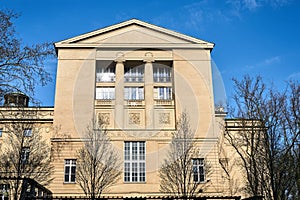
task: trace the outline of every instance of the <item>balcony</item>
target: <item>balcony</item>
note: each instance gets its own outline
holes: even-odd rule
[[[115,100],[111,99],[98,99],[96,100],[95,101],[95,106],[111,106],[115,105]]]
[[[127,82],[144,82],[144,76],[143,75],[139,76],[131,76],[125,75],[124,77],[124,81]]]
[[[156,106],[174,106],[174,100],[170,99],[155,99],[154,101]]]
[[[111,73],[97,73],[96,78],[96,82],[115,82],[115,74]]]
[[[132,107],[140,107],[145,105],[145,104],[144,100],[126,100],[124,105],[126,105]]]

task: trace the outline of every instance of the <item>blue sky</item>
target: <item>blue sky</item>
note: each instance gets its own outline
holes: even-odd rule
[[[0,9],[11,9],[21,14],[15,23],[18,34],[26,44],[45,42],[56,42],[130,19],[135,18],[204,40],[215,43],[215,47],[212,53],[212,57],[222,76],[225,86],[228,99],[233,93],[232,77],[239,78],[246,74],[254,75],[261,75],[267,83],[272,83],[280,89],[284,88],[285,81],[292,79],[300,80],[300,63],[299,59],[300,49],[300,1],[296,0],[187,0],[154,0],[150,1],[136,0],[119,1],[91,0],[54,0],[48,1],[44,0],[0,0]],[[44,106],[54,106],[56,59],[47,61],[47,68],[55,80],[46,87],[38,87],[36,94],[37,98],[41,100]]]

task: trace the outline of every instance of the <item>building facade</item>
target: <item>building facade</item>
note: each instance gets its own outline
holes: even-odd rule
[[[75,37],[55,43],[58,61],[56,83],[55,103],[53,117],[53,131],[50,137],[51,145],[59,148],[59,153],[53,154],[54,173],[49,188],[55,196],[84,196],[83,192],[76,180],[76,163],[78,150],[82,145],[86,129],[96,121],[102,120],[106,123],[109,137],[122,163],[120,180],[102,194],[107,196],[140,197],[167,195],[160,190],[160,183],[159,170],[168,151],[173,133],[177,130],[176,121],[183,111],[188,114],[191,127],[195,134],[197,154],[193,163],[198,170],[195,172],[194,181],[200,181],[203,187],[199,195],[217,196],[240,195],[229,191],[228,181],[224,176],[224,171],[220,164],[221,156],[219,148],[219,138],[224,118],[225,112],[215,112],[211,60],[211,54],[214,44],[141,21],[133,19],[121,23]],[[205,163],[211,165],[209,173],[204,170]]]
[[[51,196],[51,191],[47,190],[43,185],[47,183],[47,180],[51,179],[50,175],[52,170],[50,166],[51,158],[51,143],[50,139],[53,131],[53,115],[54,111],[53,107],[28,107],[29,98],[25,94],[19,93],[12,93],[5,95],[4,105],[0,107],[0,199],[6,200],[11,199],[16,199],[15,194],[29,195],[29,190],[31,194],[35,194],[41,196]],[[40,185],[37,181],[41,183]]]
[[[199,158],[209,161],[213,167],[212,172],[202,183],[208,185],[204,192],[214,194],[222,194],[222,181],[219,176],[217,143],[220,132],[218,116],[215,114],[211,66],[211,54],[214,44],[171,31],[157,26],[133,19],[125,22],[59,42],[55,43],[58,59],[54,119],[54,125],[61,127],[60,132],[69,136],[60,158],[56,159],[54,179],[50,187],[53,192],[61,195],[78,193],[78,195],[82,193],[72,174],[67,178],[66,168],[76,168],[76,149],[80,147],[82,138],[86,128],[92,120],[105,119],[110,138],[123,161],[123,172],[119,182],[110,188],[109,195],[137,196],[142,195],[160,195],[159,179],[158,172],[167,151],[173,133],[176,129],[176,119],[183,111],[189,114],[192,128],[195,132],[195,140],[197,140]],[[139,159],[134,160],[126,158],[125,154],[133,154],[138,148]],[[54,137],[51,142],[59,142],[63,139]]]

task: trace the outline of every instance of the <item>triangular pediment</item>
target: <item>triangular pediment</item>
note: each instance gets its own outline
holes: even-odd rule
[[[157,26],[139,20],[134,19],[127,21],[101,29],[75,37],[55,43],[56,48],[63,47],[88,47],[107,46],[111,46],[118,45],[123,47],[127,46],[140,45],[148,45],[153,46],[157,45],[162,46],[173,46],[190,45],[197,46],[203,48],[207,48],[212,49],[215,44],[202,40],[198,39],[182,34]]]

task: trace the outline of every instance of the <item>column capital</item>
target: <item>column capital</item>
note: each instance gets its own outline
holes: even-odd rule
[[[155,61],[154,57],[153,59],[153,54],[150,52],[146,52],[145,55],[145,57],[143,61],[147,63],[151,63]]]
[[[114,61],[118,63],[122,63],[126,61],[126,59],[124,57],[124,53],[120,52],[119,51],[116,55],[116,59]]]
[[[122,63],[126,61],[124,58],[116,58],[114,61],[117,63]]]

